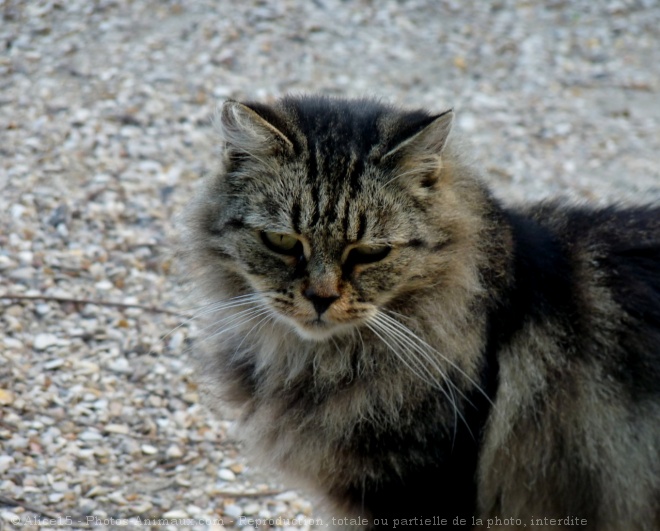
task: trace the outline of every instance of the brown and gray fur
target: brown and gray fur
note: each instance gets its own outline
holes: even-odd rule
[[[660,530],[660,207],[594,209],[550,203],[509,210],[498,203],[482,183],[477,169],[464,161],[450,132],[453,112],[405,111],[370,100],[288,97],[271,104],[226,102],[221,111],[222,163],[190,207],[185,235],[187,262],[206,304],[207,335],[196,354],[207,403],[240,406],[240,433],[251,453],[267,466],[282,471],[294,484],[320,494],[332,516],[363,516],[389,520],[422,516],[465,519],[518,518],[529,527],[531,517],[586,518],[588,525],[574,528],[604,531]],[[267,243],[263,234],[292,234],[296,246],[287,254]],[[364,251],[380,253],[373,262],[365,261]]]

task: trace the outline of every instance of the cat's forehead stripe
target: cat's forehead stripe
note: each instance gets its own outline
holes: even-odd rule
[[[343,231],[344,240],[348,240],[349,232],[349,225],[350,205],[350,201],[344,200],[341,217],[342,233]]]
[[[312,216],[311,225],[315,225],[319,222],[320,215],[318,206],[320,201],[320,181],[318,173],[317,152],[315,145],[312,143],[308,152],[308,156],[306,160],[307,164],[307,181],[311,196],[311,206]]]
[[[291,216],[292,226],[295,233],[300,234],[301,232],[301,208],[300,203],[298,199],[294,199],[291,209]]]

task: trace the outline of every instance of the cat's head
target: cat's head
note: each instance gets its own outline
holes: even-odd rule
[[[203,241],[218,280],[233,285],[223,291],[237,296],[256,293],[261,308],[306,339],[320,340],[367,323],[385,306],[416,291],[438,288],[461,268],[460,242],[465,240],[469,220],[456,209],[461,185],[453,176],[452,160],[445,155],[453,117],[451,110],[435,116],[423,111],[406,112],[371,100],[346,100],[310,97],[287,97],[273,104],[225,102],[219,118],[223,142],[223,164],[196,208]]]

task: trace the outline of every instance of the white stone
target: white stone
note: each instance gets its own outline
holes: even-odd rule
[[[108,424],[104,426],[103,430],[108,433],[127,434],[129,433],[129,428],[127,425],[121,424]]]
[[[86,498],[91,498],[102,495],[106,494],[107,491],[108,490],[97,485],[91,488],[85,495]]]
[[[43,316],[47,315],[51,310],[50,305],[44,303],[35,305],[35,311],[38,315]]]
[[[23,343],[19,340],[15,338],[8,337],[4,337],[3,340],[4,345],[9,349],[15,349],[17,350],[23,348]]]
[[[102,435],[96,431],[92,430],[86,430],[78,435],[78,439],[85,441],[97,441],[103,439]]]
[[[130,508],[132,513],[140,515],[148,512],[152,510],[153,509],[153,505],[149,501],[145,501],[141,503]]]
[[[111,493],[107,496],[109,500],[119,505],[125,505],[129,502],[125,499],[122,492],[118,491]]]
[[[108,367],[112,371],[124,374],[129,374],[132,370],[129,361],[125,358],[118,358],[118,359],[109,364]]]
[[[70,490],[69,484],[67,482],[63,481],[57,481],[52,483],[51,487],[53,491],[60,492],[66,492]]]
[[[163,518],[168,520],[171,519],[171,520],[178,519],[185,519],[189,517],[188,513],[186,511],[174,509],[166,512],[163,514]]]
[[[15,462],[14,458],[12,456],[4,455],[0,455],[0,474],[4,474]]]
[[[6,510],[1,512],[0,513],[0,519],[11,523],[15,525],[20,525],[21,519],[18,514]]]
[[[32,267],[21,267],[10,272],[8,276],[14,280],[29,280],[33,278],[35,274],[35,269]]]
[[[218,471],[218,477],[221,479],[225,481],[235,481],[236,477],[236,476],[232,470],[224,468]]]
[[[152,445],[148,444],[145,444],[141,445],[141,450],[144,454],[149,455],[153,455],[158,453],[158,449]]]
[[[13,435],[8,444],[11,448],[16,449],[26,448],[29,444],[29,440],[25,437],[24,437],[17,435]]]
[[[26,265],[31,265],[33,261],[34,257],[34,255],[32,251],[23,251],[18,253],[18,257],[21,263],[25,264]]]
[[[95,288],[100,291],[107,291],[111,290],[114,286],[109,280],[103,280],[101,281],[100,281],[95,284]]]
[[[95,363],[87,360],[80,360],[75,363],[75,370],[77,374],[82,375],[86,375],[95,374],[100,371],[99,365]]]
[[[183,343],[184,339],[184,335],[180,332],[177,332],[173,334],[168,343],[168,348],[171,350],[175,351],[179,350],[179,349]]]
[[[237,519],[241,517],[243,513],[241,507],[235,504],[230,504],[224,507],[224,514],[232,518]]]
[[[253,515],[257,514],[260,510],[261,508],[259,504],[254,502],[250,502],[252,503],[249,503],[243,507],[243,514],[248,515]]]
[[[33,348],[40,351],[44,350],[48,348],[57,344],[58,340],[57,336],[47,333],[42,333],[35,336],[33,343]]]
[[[92,407],[97,410],[106,410],[108,405],[108,401],[104,399],[99,399],[92,403],[91,406]]]
[[[285,492],[278,494],[275,498],[280,501],[291,501],[295,500],[299,497],[297,493],[294,491],[285,491]]]
[[[65,365],[66,361],[65,359],[61,358],[56,358],[54,359],[44,363],[44,369],[51,370],[53,370]]]
[[[20,204],[15,204],[10,207],[10,213],[13,219],[17,220],[18,219],[25,213],[26,209],[26,207]]]
[[[183,453],[180,448],[176,445],[170,445],[166,451],[166,457],[172,459],[174,459],[179,458],[183,456]]]

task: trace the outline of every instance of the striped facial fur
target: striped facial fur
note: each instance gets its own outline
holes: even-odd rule
[[[432,281],[452,258],[452,221],[440,222],[442,195],[442,153],[452,121],[451,111],[435,117],[424,113],[402,114],[366,101],[354,103],[351,115],[332,100],[291,100],[284,100],[275,108],[229,102],[224,105],[220,119],[225,145],[225,178],[217,183],[213,193],[220,200],[207,219],[207,240],[225,266],[236,272],[279,321],[286,324],[307,340],[321,340],[346,332],[369,321],[383,305]],[[321,113],[326,118],[321,122],[313,118]],[[444,246],[446,254],[437,254]]]

